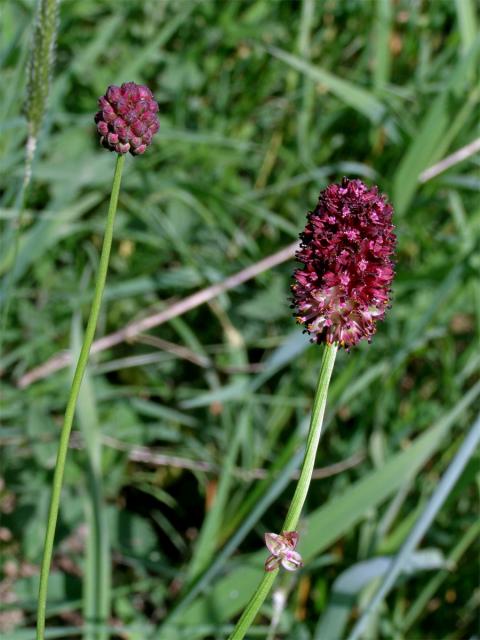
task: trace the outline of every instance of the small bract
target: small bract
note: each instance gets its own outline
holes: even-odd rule
[[[269,572],[273,571],[281,565],[288,571],[295,571],[303,566],[301,555],[295,551],[298,542],[299,536],[296,531],[285,531],[280,534],[270,533],[265,533],[265,543],[271,554],[265,561],[265,570]]]

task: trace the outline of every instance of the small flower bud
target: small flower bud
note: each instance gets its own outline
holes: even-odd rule
[[[114,85],[108,87],[106,94],[100,98],[98,102],[100,109],[95,116],[95,120],[102,145],[109,150],[122,154],[129,152],[133,155],[143,154],[151,143],[153,136],[159,129],[158,112],[158,105],[148,87],[131,82],[127,82],[118,87]]]
[[[314,210],[307,215],[307,225],[300,235],[301,247],[295,258],[305,266],[294,271],[293,304],[298,322],[304,325],[313,342],[337,343],[347,348],[356,344],[363,338],[370,339],[376,330],[376,322],[382,319],[388,306],[394,270],[391,258],[395,248],[395,237],[391,221],[393,210],[385,196],[379,193],[377,187],[369,188],[361,181],[344,178],[341,184],[332,184],[320,193],[318,204]]]

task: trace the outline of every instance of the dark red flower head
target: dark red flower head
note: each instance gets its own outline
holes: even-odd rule
[[[121,154],[129,152],[133,155],[143,154],[152,141],[153,135],[159,130],[158,111],[158,105],[148,87],[131,82],[126,82],[119,87],[114,85],[109,86],[105,95],[98,99],[100,109],[95,116],[101,144],[106,148]]]
[[[315,210],[307,215],[307,224],[300,236],[301,244],[295,258],[305,266],[294,271],[293,302],[298,322],[304,324],[306,330],[312,337],[312,342],[337,343],[347,348],[356,344],[363,338],[369,339],[376,332],[376,322],[383,318],[389,303],[390,288],[394,274],[392,257],[396,241],[391,222],[393,211],[385,196],[379,193],[377,187],[369,188],[360,180],[351,180],[344,178],[341,184],[332,184],[320,193],[319,200]]]

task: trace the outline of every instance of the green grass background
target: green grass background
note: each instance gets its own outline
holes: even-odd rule
[[[99,146],[93,123],[97,99],[109,84],[132,80],[150,85],[160,105],[161,130],[145,157],[127,158],[110,271],[97,335],[104,335],[230,275],[295,241],[321,188],[345,175],[378,184],[393,200],[398,237],[397,270],[392,308],[373,341],[338,357],[329,398],[327,428],[317,459],[318,468],[359,455],[356,466],[312,484],[298,546],[307,561],[304,571],[277,580],[287,599],[274,638],[334,640],[345,636],[375,586],[376,558],[397,552],[480,407],[479,158],[474,156],[421,185],[420,172],[479,136],[479,6],[474,0],[418,2],[381,0],[318,1],[66,0],[61,3],[56,64],[48,110],[40,141],[14,265],[14,239],[25,150],[26,124],[22,112],[35,2],[6,0],[0,6],[0,220],[2,225],[0,276],[12,275],[14,288],[2,352],[0,540],[2,549],[0,592],[5,595],[0,621],[4,639],[32,639],[37,580],[58,433],[71,375],[66,369],[20,390],[19,377],[61,349],[77,349],[92,293],[115,159]],[[190,360],[143,340],[133,340],[93,357],[80,402],[67,469],[49,597],[49,638],[224,638],[261,576],[263,532],[279,530],[293,489],[290,474],[298,467],[322,350],[309,344],[292,318],[288,299],[293,260],[148,333],[190,350]],[[474,636],[478,614],[478,458],[471,461],[422,543],[422,551],[371,624],[368,638],[465,640]],[[137,447],[210,464],[211,471],[141,463],[130,458]],[[250,635],[266,639],[273,608],[270,598]],[[251,479],[256,468],[268,471],[264,479]]]

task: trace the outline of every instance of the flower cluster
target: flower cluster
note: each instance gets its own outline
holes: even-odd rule
[[[370,339],[376,329],[376,322],[383,318],[388,305],[394,271],[391,257],[395,248],[394,228],[391,222],[393,211],[385,196],[379,193],[377,187],[369,188],[361,181],[344,178],[341,184],[332,184],[320,193],[318,204],[314,210],[308,214],[306,227],[300,235],[301,244],[295,258],[305,266],[296,270],[292,287],[293,303],[298,322],[304,324],[314,343],[336,343],[347,348],[356,344],[363,338]]]
[[[143,154],[152,141],[153,135],[159,130],[158,111],[158,105],[148,87],[131,82],[126,82],[119,87],[114,85],[109,86],[105,95],[100,98],[98,102],[100,109],[95,116],[101,144],[106,148],[121,154],[129,152],[133,155]]]

